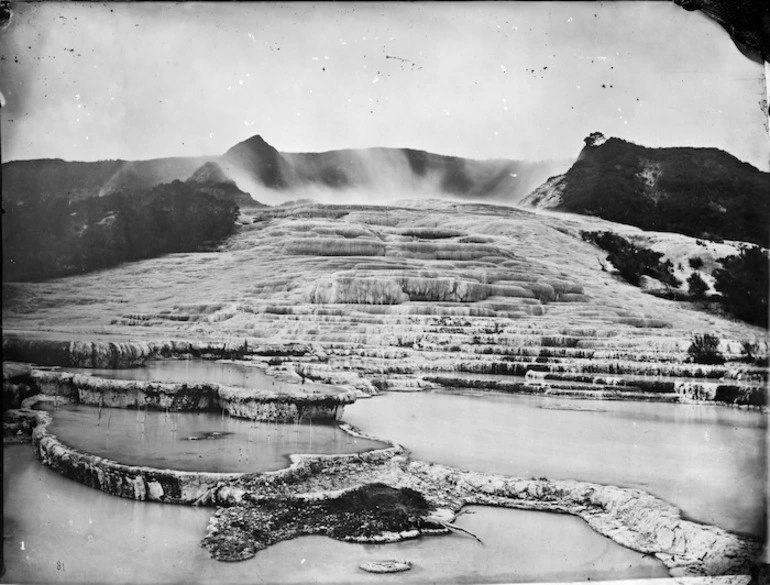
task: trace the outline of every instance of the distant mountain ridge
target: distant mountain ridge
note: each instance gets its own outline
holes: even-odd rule
[[[177,180],[187,180],[209,162],[221,166],[223,176],[256,199],[266,196],[278,202],[303,196],[294,192],[305,189],[320,189],[333,200],[336,192],[371,192],[370,198],[391,194],[403,197],[416,192],[515,203],[551,175],[567,168],[566,161],[533,162],[501,159],[475,160],[404,148],[347,149],[315,153],[281,153],[258,135],[235,145],[221,156],[197,157],[176,157],[136,161],[67,162],[60,159],[45,159],[3,163],[3,200],[65,197],[71,201],[114,193],[126,189],[148,188]]]
[[[609,220],[636,226],[646,230],[676,232],[695,237],[714,240],[727,239],[749,242],[768,247],[770,219],[770,173],[763,172],[724,151],[714,148],[649,148],[616,138],[605,139],[603,135],[596,133],[589,136],[577,160],[565,174],[552,177],[522,200],[522,206],[551,209],[596,216]]]

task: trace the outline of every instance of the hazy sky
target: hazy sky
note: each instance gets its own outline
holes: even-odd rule
[[[764,90],[763,67],[743,57],[719,25],[668,2],[356,3],[115,3],[53,3],[15,4],[14,18],[0,38],[0,87],[8,103],[2,111],[2,160],[54,157],[71,160],[140,159],[178,155],[216,154],[257,133],[281,151],[312,151],[371,146],[409,147],[476,158],[573,158],[582,146],[582,138],[596,130],[650,146],[717,146],[767,171],[769,146],[760,104]]]

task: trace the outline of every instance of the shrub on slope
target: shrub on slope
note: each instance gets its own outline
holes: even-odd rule
[[[720,341],[718,337],[711,334],[706,333],[702,334],[694,334],[691,344],[688,349],[688,353],[692,361],[699,364],[719,365],[725,363],[725,357],[719,350]]]
[[[673,276],[673,266],[670,261],[661,262],[662,254],[646,248],[634,245],[624,238],[611,232],[588,232],[584,231],[580,233],[584,240],[593,243],[609,253],[607,259],[627,282],[635,286],[639,286],[641,277],[645,275],[651,277],[674,287],[678,287],[682,283]]]
[[[717,301],[725,311],[744,321],[764,327],[768,327],[768,293],[770,289],[770,264],[767,252],[758,246],[744,248],[739,255],[720,259],[721,268],[714,269],[715,289],[721,294],[706,298],[707,285],[699,273],[693,272],[687,282],[691,299]],[[635,245],[613,232],[592,232],[582,231],[582,239],[596,245],[608,252],[607,259],[627,282],[639,287],[641,276],[646,275],[678,288],[681,283],[673,276],[673,266],[670,261],[660,262],[662,254]],[[687,300],[673,295],[674,299]]]

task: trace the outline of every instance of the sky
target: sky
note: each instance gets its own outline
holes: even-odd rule
[[[770,148],[761,102],[765,94],[763,67],[743,56],[723,29],[699,13],[686,12],[671,2],[245,3],[15,3],[12,21],[0,34],[0,88],[7,102],[0,112],[3,160],[62,158],[66,160],[144,159],[168,156],[215,155],[256,134],[283,152],[308,152],[377,146],[407,147],[472,158],[574,159],[588,134],[597,131],[648,146],[707,146],[721,148],[767,171]]]

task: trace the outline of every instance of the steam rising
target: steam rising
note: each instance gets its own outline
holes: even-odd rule
[[[497,203],[515,203],[552,175],[567,168],[569,161],[532,163],[502,159],[483,161],[444,156],[421,151],[391,148],[350,149],[317,153],[280,153],[257,135],[231,148],[219,161],[225,175],[256,200],[269,205],[277,205],[290,200],[307,199],[323,203],[384,205],[408,198],[442,198],[480,200],[493,200]]]
[[[124,188],[144,189],[162,183],[188,179],[206,163],[215,163],[222,172],[214,181],[225,179],[233,181],[239,189],[257,201],[269,205],[279,205],[291,200],[306,199],[324,203],[386,205],[405,199],[443,198],[493,201],[499,204],[515,204],[550,176],[566,170],[570,161],[534,163],[501,159],[482,161],[444,156],[422,151],[391,148],[350,149],[317,153],[280,153],[257,135],[238,144],[219,157],[184,157],[124,162],[100,188],[98,196],[104,196]]]

